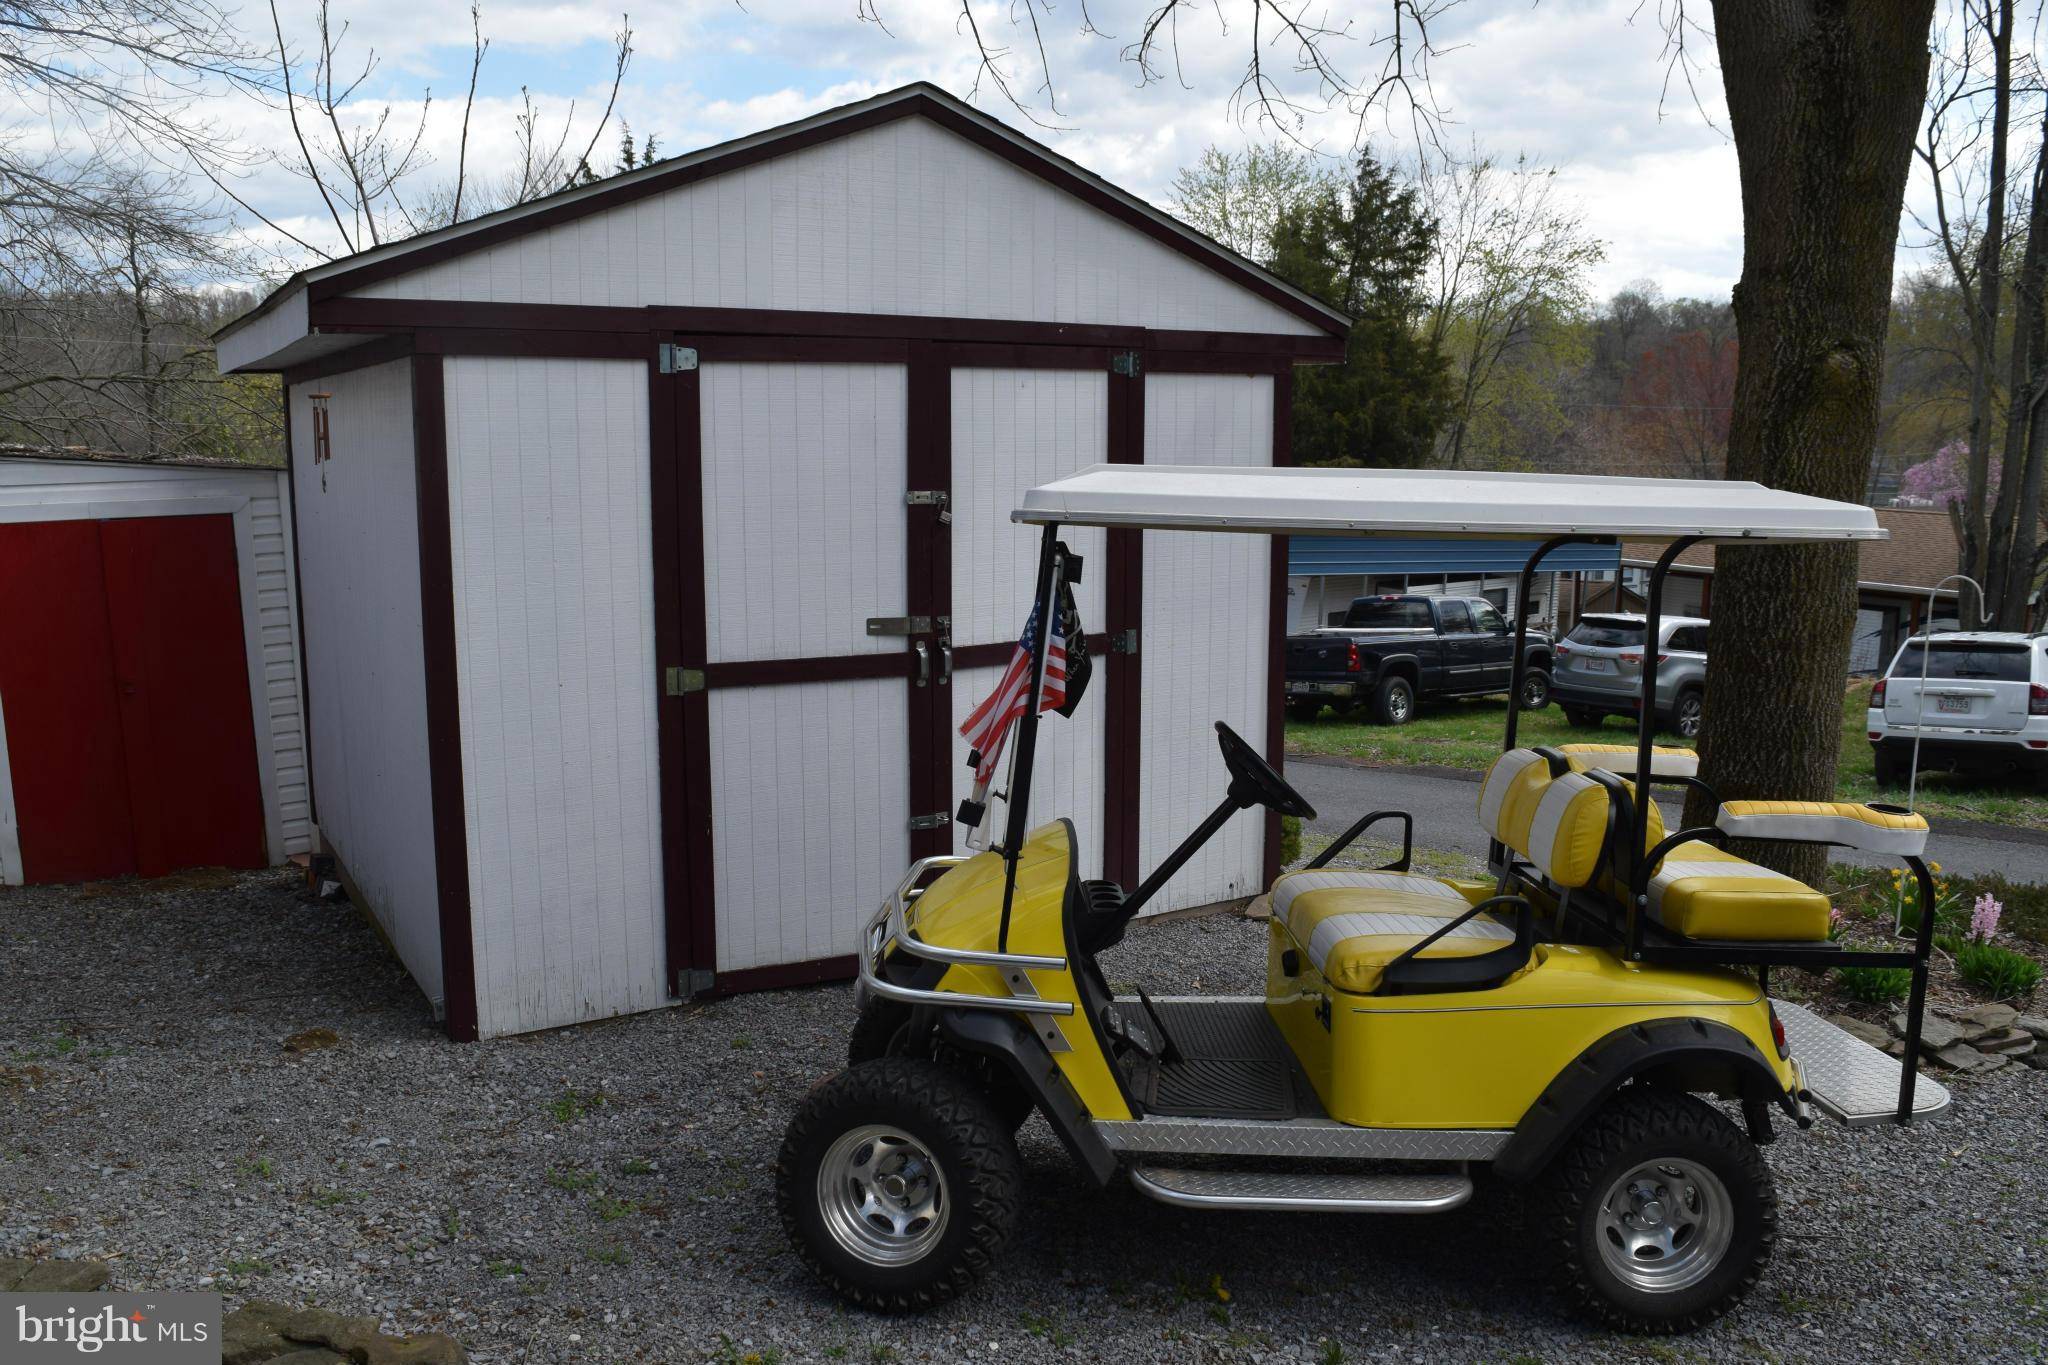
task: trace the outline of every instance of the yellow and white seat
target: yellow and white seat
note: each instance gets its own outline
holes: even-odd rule
[[[1285,928],[1298,949],[1334,989],[1367,994],[1378,988],[1384,968],[1399,955],[1472,907],[1475,901],[1452,884],[1420,874],[1332,869],[1314,869],[1286,874],[1276,880],[1272,893],[1272,914]],[[1418,956],[1435,958],[1471,956],[1497,949],[1514,940],[1513,930],[1484,913],[1452,930]]]

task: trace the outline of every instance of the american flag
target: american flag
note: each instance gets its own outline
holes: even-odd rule
[[[959,733],[968,740],[978,759],[974,773],[978,784],[987,784],[993,775],[1012,723],[1026,712],[1031,683],[1032,658],[1041,610],[1034,606],[1016,650],[995,690],[962,723]],[[1066,699],[1067,651],[1063,613],[1054,612],[1054,623],[1047,647],[1043,685],[1037,709],[1042,712],[1063,706]]]

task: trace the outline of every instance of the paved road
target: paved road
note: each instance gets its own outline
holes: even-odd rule
[[[1286,768],[1288,778],[1320,813],[1309,829],[1333,838],[1358,816],[1373,809],[1405,809],[1415,817],[1415,846],[1484,858],[1486,844],[1475,819],[1479,773],[1453,774],[1437,769],[1372,768],[1292,756]],[[1937,821],[1929,845],[1931,856],[1949,872],[1964,876],[1995,872],[2021,882],[2048,883],[2048,833],[1953,821]],[[1888,860],[1836,850],[1836,857],[1864,864],[1890,866]],[[1668,827],[1676,828],[1677,803],[1661,801]],[[1376,828],[1398,835],[1398,825],[1390,824]]]

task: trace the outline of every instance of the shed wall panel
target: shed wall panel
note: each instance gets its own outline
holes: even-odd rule
[[[1140,868],[1153,869],[1222,799],[1228,780],[1209,727],[1220,719],[1262,749],[1266,732],[1272,542],[1267,536],[1146,532],[1144,538],[1142,655]],[[1145,462],[1199,465],[1269,465],[1272,456],[1273,382],[1269,376],[1151,374],[1146,379]],[[1263,862],[1264,812],[1240,811],[1149,904],[1153,913],[1205,904],[1259,892]]]
[[[1107,459],[1108,376],[1102,371],[959,368],[951,376],[953,637],[957,646],[1016,640],[1029,611],[1039,543],[1037,531],[1008,521],[1024,490]],[[1048,717],[1041,727],[1033,787],[1033,809],[1044,817],[1065,816],[1074,820],[1083,877],[1101,875],[1105,693],[1100,676],[1073,718]],[[1066,528],[1062,538],[1084,561],[1083,581],[1074,595],[1086,627],[1103,630],[1107,557],[1101,528]],[[981,668],[956,674],[952,688],[951,761],[955,791],[964,796],[971,784],[967,746],[957,728],[996,684],[1002,668]],[[982,829],[1000,830],[1005,810],[996,802]],[[955,851],[966,851],[967,829],[956,826]]]
[[[639,362],[456,357],[445,363],[449,488],[465,810],[480,1033],[488,1037],[646,1009],[666,1002],[657,736],[647,366]]]
[[[704,503],[703,535],[708,659],[711,663],[902,651],[902,639],[866,635],[866,618],[905,613],[906,370],[902,365],[706,363],[699,369]]]
[[[891,679],[716,690],[709,695],[718,972],[838,957],[856,951],[860,929],[903,873],[909,859],[906,683]]]
[[[1320,329],[1192,259],[928,120],[911,116],[383,280],[359,291],[368,297],[625,306],[656,304],[1101,323],[1161,328],[1317,335]]]
[[[290,396],[307,678],[314,782],[321,837],[342,862],[408,969],[437,1004],[442,1000],[441,956],[426,733],[426,706],[411,393],[410,361],[399,361],[292,386]],[[315,465],[310,392],[328,391],[332,459]]]

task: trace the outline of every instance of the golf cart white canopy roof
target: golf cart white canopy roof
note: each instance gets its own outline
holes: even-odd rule
[[[1720,541],[1799,542],[1884,539],[1888,536],[1869,507],[1769,489],[1753,482],[1424,470],[1373,470],[1099,464],[1028,491],[1012,519],[1019,522],[1323,536],[1361,535],[1526,538],[1564,534],[1610,536],[1643,542],[1699,537]]]

